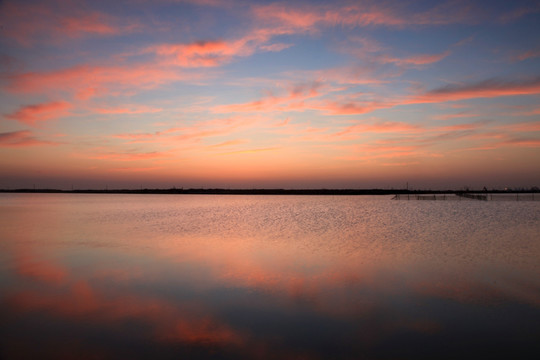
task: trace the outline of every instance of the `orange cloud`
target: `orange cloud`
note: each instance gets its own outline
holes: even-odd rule
[[[242,154],[246,154],[255,153],[272,151],[280,149],[281,148],[275,147],[268,147],[266,148],[260,148],[241,150],[233,151],[221,153],[223,155]]]
[[[6,118],[15,120],[33,126],[38,122],[41,122],[65,116],[69,114],[68,110],[72,105],[64,101],[56,101],[52,102],[24,106],[15,112],[13,113],[4,115]]]
[[[58,145],[61,143],[56,142],[40,140],[33,136],[31,132],[27,130],[21,131],[8,132],[0,133],[0,147],[22,147],[37,146],[54,145]]]
[[[124,162],[125,161],[136,161],[143,160],[160,158],[169,156],[169,154],[163,152],[159,152],[153,151],[155,152],[136,152],[114,153],[105,153],[101,154],[89,155],[88,158],[93,159],[101,160],[120,161]]]
[[[151,172],[162,169],[164,168],[161,166],[152,166],[150,167],[122,167],[114,168],[110,169],[110,171],[119,172],[129,173],[131,172],[135,173],[146,172]]]
[[[227,147],[231,146],[244,144],[248,142],[249,141],[245,140],[237,139],[238,140],[233,140],[222,142],[217,144],[209,145],[208,148],[220,148]]]

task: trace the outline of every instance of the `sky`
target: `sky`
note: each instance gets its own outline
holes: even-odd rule
[[[341,1],[139,0],[99,1],[67,0],[45,1],[3,0],[0,4],[0,188],[110,189],[115,188],[395,188],[440,189],[527,187],[540,186],[540,1]]]

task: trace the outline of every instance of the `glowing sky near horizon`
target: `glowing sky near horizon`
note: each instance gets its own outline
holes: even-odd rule
[[[0,5],[0,187],[108,188],[170,187],[403,188],[407,182],[417,188],[508,187],[540,187],[540,1],[290,1],[286,2],[218,0],[102,1],[4,1]]]

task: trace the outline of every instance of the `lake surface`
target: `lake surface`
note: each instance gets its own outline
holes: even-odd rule
[[[321,196],[0,194],[0,359],[120,358],[305,359],[393,359],[536,358],[540,353],[540,202],[430,201],[391,201],[391,196]]]

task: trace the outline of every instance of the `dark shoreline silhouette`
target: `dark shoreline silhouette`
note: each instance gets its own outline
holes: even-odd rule
[[[0,189],[0,193],[55,193],[78,194],[181,194],[236,195],[386,195],[409,194],[413,195],[428,194],[487,194],[534,193],[540,192],[538,188],[535,187],[531,189],[509,190],[418,190],[396,189],[250,189],[194,188],[186,189],[180,188],[158,189],[107,189],[95,190],[97,189],[75,190],[43,189],[29,189],[25,188],[17,189]]]

